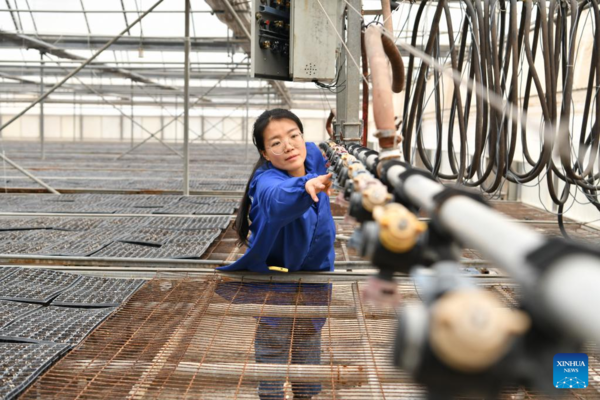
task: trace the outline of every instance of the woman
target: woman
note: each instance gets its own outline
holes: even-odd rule
[[[263,113],[254,124],[253,139],[260,155],[252,173],[239,208],[235,224],[240,243],[248,244],[248,249],[242,258],[230,265],[218,269],[222,271],[250,270],[256,272],[270,272],[269,267],[285,268],[288,272],[303,271],[332,271],[334,267],[334,254],[335,227],[331,213],[328,195],[331,187],[331,174],[327,174],[324,157],[315,143],[305,143],[303,136],[303,127],[299,118],[289,110],[273,109]],[[252,235],[247,239],[249,231]]]
[[[273,109],[263,113],[254,123],[253,140],[260,157],[252,173],[238,211],[235,227],[241,243],[249,245],[246,253],[235,263],[218,269],[222,271],[248,270],[265,273],[275,271],[332,271],[334,267],[334,252],[335,228],[328,199],[331,183],[323,155],[314,143],[305,143],[301,120],[289,110]],[[258,317],[258,324],[254,341],[256,362],[275,364],[320,364],[322,318]],[[327,284],[249,283],[230,282],[219,286],[217,293],[234,303],[250,303],[274,305],[328,305],[331,287]],[[284,400],[284,381],[261,381],[258,390],[261,400]],[[295,399],[308,399],[321,392],[320,383],[291,382]]]

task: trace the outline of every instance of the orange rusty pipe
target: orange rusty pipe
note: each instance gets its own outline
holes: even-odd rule
[[[363,125],[362,146],[367,148],[368,130],[368,121],[369,99],[368,71],[368,59],[366,50],[365,45],[365,37],[364,30],[361,34],[361,51],[363,80],[362,83],[363,92],[362,96],[363,96],[362,100],[363,106],[362,113]]]
[[[335,116],[335,114],[334,110],[330,110],[330,113],[327,119],[326,123],[326,127],[325,127],[330,139],[333,140],[335,139],[333,133],[332,123]]]
[[[393,36],[393,22],[392,17],[390,0],[381,0],[383,18],[384,22],[384,26],[387,32],[392,36]]]
[[[382,41],[384,50],[392,66],[393,81],[392,86],[392,91],[395,93],[400,93],[404,89],[405,79],[405,71],[403,61],[400,53],[398,48],[392,40],[386,35],[382,35]]]
[[[384,50],[382,40],[382,30],[377,26],[373,25],[366,29],[365,38],[365,43],[371,71],[371,76],[373,84],[373,108],[375,123],[378,130],[379,143],[382,150],[394,150],[397,140],[394,119],[394,111],[390,78],[388,66],[388,58]]]

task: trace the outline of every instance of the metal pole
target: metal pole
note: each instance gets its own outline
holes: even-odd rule
[[[360,138],[360,130],[361,124],[359,116],[360,104],[360,84],[362,80],[362,74],[360,70],[353,65],[347,63],[346,74],[346,79],[347,85],[344,91],[346,107],[345,118],[342,127],[345,140],[356,141]],[[354,12],[348,12],[347,17],[348,24],[346,31],[346,37],[347,45],[352,57],[356,60],[361,60],[361,26],[362,20],[361,16]],[[361,0],[350,0],[350,4],[356,9],[361,9]]]
[[[40,133],[41,155],[41,159],[44,160],[45,158],[45,148],[44,125],[44,103],[42,100],[40,103],[39,127]],[[44,90],[44,64],[45,66],[44,57],[44,53],[40,51],[40,96],[43,96]]]
[[[190,0],[185,0],[185,44],[184,49],[185,53],[184,82],[184,119],[183,146],[184,160],[183,191],[183,196],[189,196],[189,104],[189,90],[190,68],[190,55],[189,57],[190,49]]]
[[[130,104],[131,112],[131,130],[130,134],[131,138],[131,146],[133,149],[134,143],[134,108],[133,89],[133,82],[131,82],[131,106]]]
[[[83,106],[84,105],[80,104],[79,123],[79,135],[80,141],[83,141],[84,137],[84,123]]]
[[[161,108],[160,118],[161,132],[161,140],[163,140],[165,139],[164,134],[164,128],[165,130],[164,121],[164,117],[163,108]],[[160,99],[160,101],[161,105],[165,103],[163,101],[163,97],[161,94]]]
[[[245,161],[249,160],[248,159],[249,137],[249,116],[250,86],[249,84],[250,80],[250,71],[248,68],[247,72],[247,76],[246,97],[246,111],[244,131],[245,131]]]
[[[124,138],[124,119],[122,115],[120,117],[120,141],[123,142]]]
[[[375,354],[370,338],[368,327],[363,308],[360,290],[357,282],[352,283],[352,289],[358,330],[360,334],[361,346],[360,347],[367,375],[366,389],[369,391],[369,398],[374,399],[385,399],[382,385],[378,372]]]
[[[336,92],[336,120],[334,132],[336,135],[335,139],[340,139],[340,136],[343,132],[343,125],[346,121],[347,105],[347,90],[345,90]],[[339,69],[339,82],[347,82],[347,76],[346,72],[348,68],[346,51],[343,45],[340,42],[338,62],[337,68]],[[343,39],[346,37],[346,6],[344,2],[340,2],[339,14],[338,18],[339,24],[339,31]],[[351,85],[347,85],[348,88]]]
[[[76,93],[74,90],[73,95],[73,142],[77,141],[76,140],[76,120],[77,122],[76,115]]]
[[[204,140],[205,138],[205,117],[203,114],[201,117],[201,140]]]
[[[16,115],[0,127],[0,131],[3,130],[35,106],[42,101],[59,88],[66,82],[93,61],[109,47],[113,44],[129,30],[139,22],[147,15],[151,12],[160,4],[165,0],[159,0],[149,9],[141,15],[128,27],[108,42],[88,59],[45,93]],[[4,157],[1,154],[0,157]]]
[[[4,160],[5,161],[16,169],[24,174],[45,188],[49,191],[54,194],[59,194],[61,193],[48,185],[40,179],[36,177],[7,157],[1,153],[0,154],[0,155]]]

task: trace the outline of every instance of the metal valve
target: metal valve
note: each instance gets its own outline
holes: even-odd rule
[[[366,170],[363,164],[359,162],[356,162],[348,166],[348,177],[351,179],[353,179],[356,173],[360,171],[366,171]]]
[[[531,322],[527,314],[521,311],[504,308],[498,299],[490,293],[480,290],[459,290],[445,294],[432,308],[431,313],[430,344],[435,354],[447,365],[453,369],[467,373],[473,373],[483,371],[496,363],[508,350],[514,336],[523,334],[529,329]]]
[[[387,190],[385,186],[380,184],[367,187],[362,193],[362,204],[365,209],[370,212],[373,212],[376,206],[382,206],[391,201],[393,197]]]
[[[418,220],[416,216],[403,206],[397,203],[391,203],[382,207],[378,206],[373,209],[373,218],[378,222],[380,227],[379,238],[383,246],[388,250],[397,253],[402,253],[411,250],[415,245],[420,235],[427,230],[427,225],[423,222]],[[373,196],[378,196],[377,191],[372,191]],[[391,200],[391,195],[390,197],[387,201]],[[363,205],[365,200],[363,196]]]

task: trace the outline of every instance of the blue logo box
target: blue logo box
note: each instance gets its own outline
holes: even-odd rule
[[[564,389],[580,389],[587,388],[588,384],[588,356],[583,353],[559,353],[554,356],[553,375],[554,384],[555,388]]]

